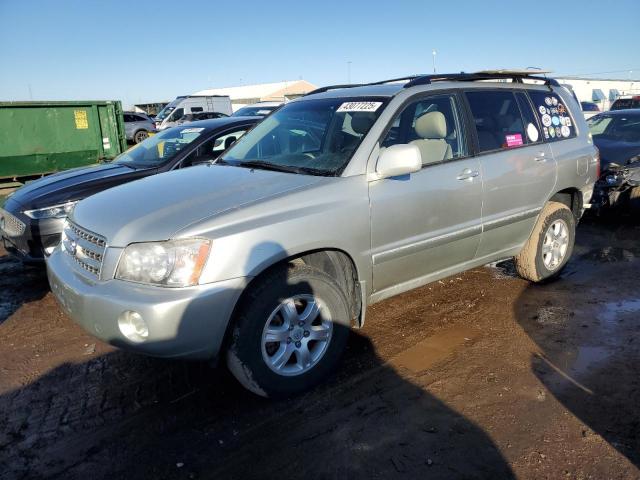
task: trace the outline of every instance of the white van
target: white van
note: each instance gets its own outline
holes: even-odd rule
[[[165,106],[158,114],[155,119],[156,127],[159,131],[171,127],[186,114],[191,114],[203,112],[218,112],[227,115],[233,114],[230,96],[216,96],[180,96]]]

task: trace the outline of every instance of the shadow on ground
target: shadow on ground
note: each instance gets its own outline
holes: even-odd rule
[[[309,479],[376,478],[512,478],[511,469],[493,442],[481,428],[430,394],[409,372],[399,371],[381,360],[367,337],[351,332],[347,352],[337,373],[315,390],[297,397],[278,401],[265,400],[242,389],[224,368],[213,370],[203,364],[153,359],[118,351],[76,364],[65,363],[22,387],[0,395],[0,478],[121,478],[125,479],[224,478],[305,478]]]
[[[23,304],[38,300],[44,297],[49,290],[44,265],[40,267],[36,266],[26,266],[19,260],[7,254],[1,246],[0,248],[0,324],[10,317]]]
[[[540,348],[540,353],[531,358],[531,370],[564,407],[589,427],[582,432],[584,438],[597,433],[634,464],[640,468],[640,376],[637,371],[640,360],[640,293],[638,282],[640,267],[640,227],[631,219],[618,218],[586,219],[578,232],[576,250],[573,258],[559,279],[549,284],[528,287],[518,300],[514,308],[519,323]]]

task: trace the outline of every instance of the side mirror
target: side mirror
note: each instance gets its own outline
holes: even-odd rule
[[[378,159],[376,167],[377,178],[381,179],[409,174],[421,170],[422,166],[422,160],[420,150],[416,145],[406,144],[397,144],[389,147],[384,150]]]

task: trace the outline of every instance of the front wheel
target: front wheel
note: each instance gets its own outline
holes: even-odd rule
[[[514,258],[516,269],[521,277],[532,281],[537,282],[556,276],[568,262],[573,250],[575,239],[576,220],[570,209],[564,204],[552,201],[547,203],[541,212],[530,236],[520,253]]]
[[[337,364],[348,339],[351,319],[347,299],[335,280],[323,272],[305,265],[290,265],[276,268],[262,277],[257,279],[243,297],[236,315],[230,345],[227,351],[227,365],[233,374],[244,387],[259,395],[267,397],[284,397],[310,389],[327,377]]]

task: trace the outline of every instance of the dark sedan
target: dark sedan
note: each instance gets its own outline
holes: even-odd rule
[[[260,117],[227,117],[217,119],[198,121],[166,130],[145,140],[117,157],[113,162],[99,165],[74,169],[54,174],[29,183],[15,191],[0,209],[0,233],[6,250],[28,262],[38,262],[59,243],[64,219],[78,201],[101,191],[142,178],[172,170],[211,162],[261,119]]]
[[[610,111],[599,114],[587,120],[595,144],[600,152],[602,174],[595,187],[593,204],[601,207],[628,206],[635,210],[640,211],[640,109]]]

